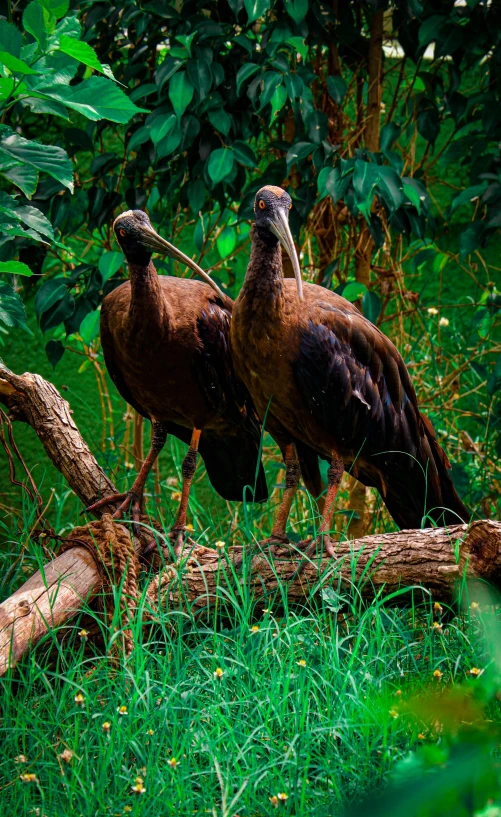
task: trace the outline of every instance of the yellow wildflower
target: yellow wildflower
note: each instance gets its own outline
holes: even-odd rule
[[[135,780],[134,784],[131,789],[132,792],[138,794],[144,794],[146,790],[146,789],[143,784],[144,782],[142,777],[138,776],[135,779]]]
[[[470,606],[471,611],[472,610],[476,610],[479,609],[479,603],[477,602],[472,602]]]
[[[276,807],[277,809],[279,801],[277,796],[275,795],[269,797],[269,800],[275,809]]]
[[[449,324],[449,319],[445,317],[441,317],[443,318],[440,318],[439,323],[440,326],[448,326]]]
[[[443,625],[440,623],[436,621],[434,622],[433,623],[433,629],[440,631],[443,629]]]
[[[105,733],[109,733],[111,730],[111,722],[107,721],[104,721],[102,725],[102,731]]]
[[[20,754],[14,758],[14,761],[15,763],[26,764],[28,761],[27,757],[23,754]]]
[[[215,546],[217,549],[224,550],[225,546],[226,543],[224,541],[220,540],[218,540],[217,542],[216,540]]]
[[[397,718],[399,714],[397,710],[393,709],[389,710],[389,712],[390,716],[396,719]]]
[[[296,662],[298,666],[302,667],[306,667],[307,665],[307,663],[305,659],[301,659]]]
[[[21,775],[20,776],[20,780],[25,783],[34,783],[38,782],[38,779],[36,774],[32,773],[25,773]]]
[[[433,606],[434,607],[434,611],[438,613],[441,613],[443,609],[440,603],[439,602],[435,602]]]
[[[150,736],[154,735],[154,730],[150,728],[151,729],[147,730],[147,734]]]
[[[90,632],[85,629],[81,629],[78,634],[82,641],[83,640],[84,641],[88,639],[89,633]]]
[[[443,673],[438,669],[437,669],[433,672],[433,676],[437,679],[440,679],[443,675]]]
[[[250,632],[252,633],[256,633],[259,632],[259,628],[260,629],[258,625],[254,625],[250,628]]]
[[[214,672],[214,676],[219,679],[223,676],[224,672],[222,668],[220,667],[218,667]]]
[[[426,738],[424,734],[420,733],[419,733],[417,737],[418,737],[419,740],[425,740]]]
[[[278,800],[284,802],[288,799],[288,795],[284,792],[280,792],[277,794]]]
[[[485,671],[476,667],[472,667],[469,671],[469,674],[474,676],[478,676],[482,674]]]
[[[71,749],[66,748],[63,752],[59,754],[59,758],[66,763],[70,763],[75,753],[70,750]]]
[[[167,762],[170,767],[174,769],[176,769],[179,764],[179,762],[175,757],[171,757]]]
[[[117,706],[117,711],[120,716],[123,716],[128,714],[128,709],[126,705],[122,705],[118,707]]]
[[[74,700],[77,705],[82,706],[84,705],[85,701],[85,696],[80,692],[75,695]]]
[[[430,316],[434,316],[438,314],[438,309],[434,307],[431,307],[427,309],[427,311]]]
[[[178,491],[176,491],[172,493],[172,500],[176,502],[180,502],[182,497],[181,493]]]

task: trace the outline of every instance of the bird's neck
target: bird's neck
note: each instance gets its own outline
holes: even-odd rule
[[[278,240],[261,236],[254,224],[251,231],[252,245],[250,259],[241,293],[239,297],[244,298],[250,308],[258,314],[260,320],[274,320],[284,308],[285,303],[281,247]]]
[[[167,317],[165,299],[163,298],[158,274],[151,260],[147,265],[140,265],[129,262],[128,268],[131,285],[131,299],[129,313],[129,323],[136,325],[134,329],[139,330],[139,326],[153,328],[157,328],[165,324]]]

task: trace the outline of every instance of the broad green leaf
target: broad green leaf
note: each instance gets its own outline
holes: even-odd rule
[[[22,34],[16,26],[4,20],[0,20],[0,50],[5,51],[17,57],[20,56],[22,41]]]
[[[39,320],[44,313],[65,297],[68,291],[64,278],[58,277],[44,282],[36,294],[34,304],[36,314]]]
[[[363,295],[362,302],[362,310],[365,317],[373,323],[376,323],[378,317],[381,311],[382,305],[381,301],[378,295],[372,291],[368,291]],[[346,297],[345,292],[343,289],[343,296]]]
[[[332,168],[328,167],[323,167],[320,171],[317,177],[317,187],[319,195],[319,200],[321,200],[327,196],[328,192],[326,187],[326,183],[327,179],[332,171]]]
[[[31,68],[27,63],[5,51],[0,51],[0,64],[5,65],[12,73],[19,73],[27,75],[37,75],[39,72]]]
[[[177,121],[176,115],[174,114],[168,113],[155,118],[152,124],[149,132],[152,140],[155,145],[163,139],[174,127]]]
[[[36,190],[38,184],[39,174],[37,170],[33,167],[25,164],[17,164],[4,170],[0,169],[0,173],[3,175],[23,192],[26,198],[30,199]]]
[[[286,157],[287,166],[288,170],[297,162],[307,157],[314,151],[316,146],[310,142],[299,142],[289,147]]]
[[[459,240],[460,254],[461,261],[468,255],[475,251],[480,244],[482,239],[482,234],[484,227],[483,222],[478,222],[464,230],[461,231]]]
[[[418,37],[420,46],[426,46],[441,36],[441,31],[443,27],[447,22],[447,18],[443,15],[431,15],[420,25]]]
[[[352,303],[361,298],[363,298],[368,291],[364,283],[352,282],[346,285],[343,289],[342,293],[342,297],[343,297]]]
[[[382,128],[380,138],[380,147],[382,152],[385,152],[391,149],[394,143],[400,134],[401,128],[394,123],[389,122]]]
[[[327,77],[327,85],[328,93],[337,105],[341,105],[343,100],[346,95],[348,89],[347,84],[343,77],[338,75]]]
[[[202,180],[196,180],[189,183],[187,187],[187,191],[190,208],[195,215],[198,215],[205,202],[206,194],[206,189]]]
[[[213,127],[225,136],[228,135],[231,128],[232,120],[228,113],[222,108],[218,108],[209,110],[207,115]]]
[[[98,268],[104,285],[120,268],[124,264],[125,258],[123,253],[118,251],[108,251],[101,256],[98,263]]]
[[[270,101],[271,105],[271,110],[270,125],[284,105],[287,99],[287,91],[284,85],[280,84],[276,89]]]
[[[212,85],[212,74],[210,64],[204,59],[199,59],[195,60],[188,60],[187,69],[188,76],[193,86],[198,93],[201,100],[204,100],[208,95]]]
[[[37,0],[32,0],[25,9],[23,15],[23,28],[36,39],[42,51],[46,51],[48,34],[55,28],[55,20],[52,20],[53,24],[51,27],[51,16],[48,10],[43,7]]]
[[[181,142],[182,134],[181,126],[175,115],[171,115],[173,121],[169,129],[157,144],[156,151],[158,158],[162,158],[171,154],[177,149]]]
[[[260,97],[258,110],[261,110],[270,102],[273,95],[278,87],[282,82],[282,76],[280,73],[273,71],[267,71],[263,77],[262,86],[262,91]]]
[[[469,187],[459,193],[452,201],[450,209],[451,214],[459,207],[465,204],[467,204],[473,201],[479,197],[485,192],[487,185],[487,181],[485,181],[481,184]]]
[[[178,71],[171,79],[169,83],[169,97],[173,106],[176,115],[180,118],[183,114],[193,98],[194,88],[188,76],[186,71]]]
[[[418,213],[422,212],[421,211],[421,202],[419,194],[416,189],[409,184],[405,183],[403,185],[403,193],[415,207]]]
[[[23,206],[17,208],[16,212],[24,223],[29,227],[36,230],[39,233],[48,237],[52,240],[54,240],[54,234],[52,226],[50,222],[42,212],[38,208],[30,206]]]
[[[64,354],[65,349],[63,344],[60,340],[56,340],[52,339],[46,344],[45,349],[46,355],[53,368],[55,368],[57,364],[61,359]]]
[[[141,127],[133,133],[129,141],[128,146],[128,150],[135,150],[141,145],[146,142],[150,139],[150,130],[146,127]]]
[[[23,302],[20,297],[11,286],[4,282],[0,282],[0,322],[9,327],[13,327],[22,328],[31,335],[32,333],[26,322],[26,314]]]
[[[237,241],[236,229],[232,226],[226,226],[218,235],[216,243],[219,254],[222,259],[227,258],[234,251]]]
[[[237,95],[240,95],[241,85],[258,71],[262,67],[258,65],[251,62],[247,62],[240,68],[237,74],[236,79],[236,83]]]
[[[15,82],[14,78],[8,78],[0,77],[0,102],[7,100],[14,90]]]
[[[100,310],[96,309],[85,316],[80,324],[79,333],[85,345],[90,345],[92,341],[96,338],[99,333],[100,315]]]
[[[398,175],[392,168],[384,166],[378,166],[378,172],[380,177],[377,183],[377,192],[383,200],[390,214],[390,215],[398,209],[404,201],[403,186],[402,181]]]
[[[32,276],[32,271],[25,263],[18,261],[7,261],[3,262],[0,262],[0,273],[7,273],[20,275],[28,277]]]
[[[285,0],[284,5],[287,12],[294,21],[297,24],[301,23],[307,13],[308,9],[308,0]]]
[[[208,174],[215,186],[231,173],[234,162],[234,154],[232,150],[227,148],[222,148],[214,151],[210,154],[208,162]]]
[[[142,112],[147,112],[146,109],[136,107],[120,88],[112,81],[104,77],[93,76],[74,86],[55,85],[43,88],[42,93],[49,98],[54,99],[79,112],[89,119],[94,121],[105,119],[124,124],[128,123],[133,116]]]
[[[51,15],[58,19],[66,15],[69,9],[69,0],[39,0],[37,1],[49,11]]]
[[[70,36],[61,35],[59,38],[59,50],[82,63],[102,73],[109,73],[100,62],[95,52],[91,46],[85,42],[80,41]]]
[[[232,145],[236,161],[243,165],[254,169],[258,164],[258,160],[252,148],[246,143],[237,139]]]
[[[43,145],[37,142],[28,140],[14,133],[4,136],[0,131],[0,159],[5,154],[49,174],[73,192],[73,171],[71,162],[66,152],[61,148],[50,145]]]
[[[253,22],[264,15],[270,7],[270,0],[244,0],[244,4],[248,17],[248,24]]]
[[[370,212],[374,193],[374,189],[379,179],[378,165],[356,159],[352,180],[355,193],[355,200],[356,204],[365,217],[368,222],[370,219]]]

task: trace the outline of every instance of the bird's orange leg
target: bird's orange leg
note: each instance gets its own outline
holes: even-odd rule
[[[178,509],[174,526],[171,532],[171,538],[173,542],[176,556],[179,556],[182,550],[184,542],[184,535],[186,528],[186,523],[189,495],[193,477],[195,472],[198,452],[198,447],[201,434],[201,430],[195,428],[193,430],[189,449],[183,461],[182,468],[183,483],[182,490],[182,494]]]
[[[286,528],[289,515],[299,482],[300,468],[299,462],[294,444],[288,444],[282,451],[286,468],[285,487],[281,503],[278,509],[270,537],[270,541],[277,541],[285,543],[289,541],[286,535]]]
[[[130,489],[126,493],[107,496],[89,506],[84,510],[87,512],[92,512],[114,501],[123,500],[114,513],[113,518],[117,519],[121,518],[128,508],[132,505],[132,515],[135,523],[139,521],[142,509],[143,495],[145,484],[149,473],[160,452],[165,444],[167,436],[167,432],[164,426],[156,421],[152,421],[152,427],[151,446],[148,454]]]
[[[322,516],[322,521],[318,533],[324,540],[324,546],[327,553],[332,557],[335,555],[333,546],[328,537],[328,535],[331,529],[335,506],[335,502],[344,471],[344,462],[336,457],[333,457],[328,472],[328,484]]]

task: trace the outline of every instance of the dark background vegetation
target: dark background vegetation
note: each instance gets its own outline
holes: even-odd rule
[[[479,516],[500,516],[501,394],[500,269],[501,163],[501,8],[497,2],[312,0],[223,0],[219,2],[8,0],[0,4],[0,355],[15,372],[37,371],[65,391],[77,422],[96,455],[123,485],[142,455],[143,428],[109,383],[99,345],[99,310],[103,297],[127,275],[110,224],[123,208],[145,208],[157,230],[198,261],[232,297],[238,293],[246,269],[253,198],[262,183],[286,185],[294,204],[290,219],[306,279],[341,292],[396,342],[409,368],[421,401],[452,461],[457,490]],[[76,809],[75,814],[121,813],[130,800],[130,782],[143,764],[155,769],[157,794],[169,783],[172,802],[165,814],[216,808],[224,815],[270,813],[269,797],[285,789],[291,798],[278,804],[283,813],[337,814],[342,803],[381,781],[400,757],[402,775],[452,762],[454,784],[412,813],[486,814],[498,787],[491,762],[498,731],[482,732],[489,717],[497,720],[497,662],[488,681],[472,676],[480,692],[471,720],[484,724],[465,738],[458,725],[463,702],[446,703],[453,715],[440,732],[441,716],[414,715],[405,722],[392,697],[402,684],[415,690],[462,680],[475,663],[494,661],[481,638],[478,618],[452,617],[445,628],[431,605],[390,615],[354,604],[338,621],[340,605],[331,598],[308,619],[286,609],[280,649],[273,640],[276,625],[251,649],[248,634],[255,613],[251,599],[235,600],[236,630],[227,637],[203,630],[161,631],[162,653],[176,656],[167,674],[159,665],[156,642],[120,676],[110,677],[104,664],[94,664],[105,704],[129,696],[129,674],[140,689],[151,672],[164,703],[151,715],[158,693],[137,697],[135,715],[113,749],[72,704],[76,686],[95,696],[78,643],[52,675],[36,661],[26,664],[26,710],[36,701],[41,710],[28,748],[22,749],[24,717],[9,709],[18,726],[10,735],[4,768],[7,781],[15,780],[14,754],[42,757],[48,787],[24,788],[16,782],[3,790],[6,808]],[[258,511],[227,505],[213,495],[200,466],[190,509],[196,533],[207,541],[257,538],[269,531],[274,500]],[[4,460],[0,464],[6,573],[1,591],[6,597],[39,562],[40,552],[29,536],[34,512],[10,483]],[[29,430],[16,427],[16,438],[49,506],[48,515],[59,532],[73,524],[80,509]],[[393,527],[376,497],[346,478],[337,515],[338,530],[358,534]],[[180,483],[181,444],[170,440],[149,489],[168,528]],[[60,785],[56,754],[65,739],[84,758],[81,781]],[[106,770],[90,801],[84,797],[94,752],[108,752],[103,769],[123,769],[110,789]],[[173,789],[165,750],[189,753],[192,721],[199,723],[192,769],[184,760]],[[312,529],[314,509],[303,491],[292,514],[292,536],[303,537]],[[215,660],[225,663],[235,684],[222,705],[212,681]],[[147,762],[138,748],[152,719],[165,735]],[[266,438],[265,455],[269,484],[280,486],[283,475],[276,450]],[[239,749],[251,722],[270,752]],[[163,814],[149,796],[133,800],[134,813]],[[317,674],[302,678],[295,660],[307,655]],[[212,760],[205,767],[203,746],[230,765],[218,773]],[[187,714],[186,694],[199,687],[200,707]],[[157,260],[158,272],[185,275],[168,261]],[[473,781],[475,765],[488,770],[485,785]],[[271,698],[264,695],[277,666],[279,683]],[[53,710],[51,683],[61,696],[61,710]],[[258,788],[263,764],[274,779]],[[90,743],[86,754],[76,733],[81,727]],[[230,738],[231,723],[241,723],[241,734]],[[21,544],[23,558],[9,567]],[[331,703],[343,694],[342,711]],[[73,725],[61,732],[61,717]],[[291,752],[277,753],[284,740]],[[292,671],[294,692],[285,684]]]

